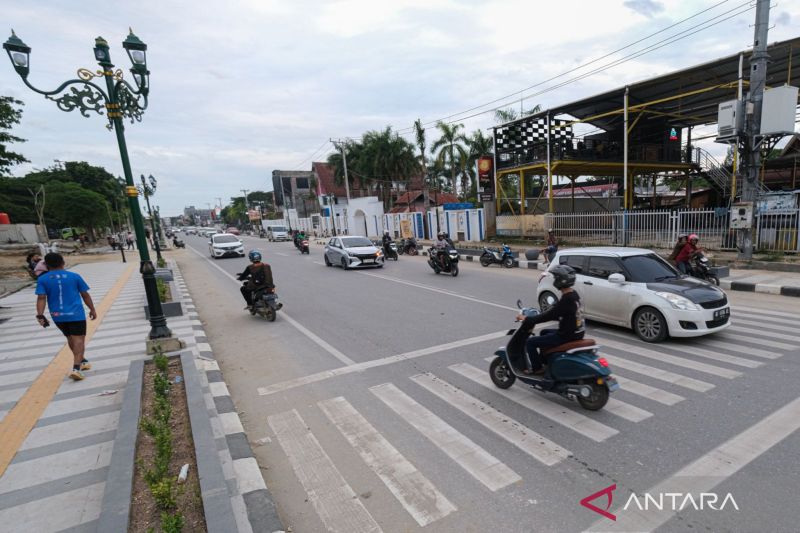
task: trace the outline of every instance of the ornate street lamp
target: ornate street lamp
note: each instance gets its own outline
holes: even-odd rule
[[[146,61],[146,45],[131,32],[122,44],[133,64],[131,70],[136,88],[123,79],[122,69],[113,70],[108,43],[101,36],[95,40],[94,55],[102,69],[93,71],[83,68],[77,70],[78,79],[68,80],[52,91],[42,91],[28,82],[31,49],[12,31],[12,35],[3,45],[14,67],[25,85],[35,92],[56,103],[58,108],[68,112],[77,110],[86,118],[90,111],[108,117],[107,129],[115,131],[125,177],[125,193],[128,199],[140,257],[140,270],[143,279],[149,311],[151,328],[148,338],[157,339],[172,337],[162,308],[154,275],[155,269],[150,258],[138,198],[138,192],[133,180],[124,133],[123,118],[140,122],[148,104],[149,78]],[[105,89],[93,81],[94,78],[105,78]]]

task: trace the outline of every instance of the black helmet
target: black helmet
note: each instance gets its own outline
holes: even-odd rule
[[[553,286],[558,289],[561,289],[573,286],[576,281],[576,275],[575,271],[572,267],[565,265],[558,265],[549,270],[549,272],[554,278]]]

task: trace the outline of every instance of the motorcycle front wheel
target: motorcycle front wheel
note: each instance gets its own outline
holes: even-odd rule
[[[707,280],[717,286],[719,286],[720,282],[718,277],[714,275],[709,275],[707,278]]]
[[[514,261],[512,257],[506,257],[503,261],[503,263],[504,267],[508,268],[512,268],[513,266]]]
[[[503,359],[497,356],[490,365],[489,371],[492,382],[500,389],[509,389],[514,383],[517,377],[512,373],[511,373],[507,365]]]
[[[458,276],[459,272],[459,269],[457,264],[453,264],[451,267],[451,276],[454,277]]]

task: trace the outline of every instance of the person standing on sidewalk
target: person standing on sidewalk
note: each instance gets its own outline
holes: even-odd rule
[[[96,320],[96,310],[89,292],[89,287],[80,275],[64,269],[64,257],[57,253],[47,253],[43,259],[49,270],[38,278],[36,291],[37,297],[36,309],[37,313],[36,318],[40,325],[45,328],[50,325],[44,313],[46,303],[53,321],[66,337],[74,358],[72,371],[68,376],[76,381],[84,379],[83,371],[91,369],[91,364],[84,356],[87,325],[83,303],[89,308],[89,316],[91,320]]]
[[[128,231],[126,238],[127,249],[130,250],[134,249],[134,236],[132,232]]]

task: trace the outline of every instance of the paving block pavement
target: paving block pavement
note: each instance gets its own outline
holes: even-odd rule
[[[93,365],[84,381],[76,382],[57,374],[54,394],[32,403],[40,406],[25,412],[53,361],[65,345],[64,338],[55,327],[41,328],[35,321],[35,296],[31,287],[0,299],[0,435],[26,431],[15,420],[29,418],[32,428],[21,437],[21,445],[6,452],[10,460],[0,476],[0,523],[3,531],[68,531],[95,532],[97,528],[112,451],[131,361],[146,359],[144,339],[150,324],[144,318],[145,298],[141,280],[133,264],[109,263],[80,264],[73,269],[86,279],[97,308],[109,296],[108,308],[87,345],[86,357]],[[229,397],[214,394],[224,383],[211,353],[200,321],[182,278],[176,268],[176,282],[185,311],[184,316],[169,318],[169,326],[174,334],[183,340],[198,369],[214,436],[239,532],[282,530],[258,468],[247,443]],[[0,444],[0,451],[10,444],[4,439]]]

